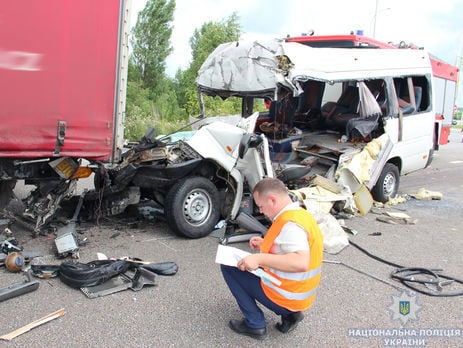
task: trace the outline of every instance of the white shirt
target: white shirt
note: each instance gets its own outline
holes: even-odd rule
[[[272,247],[272,252],[276,254],[284,254],[293,252],[298,251],[310,251],[307,235],[307,232],[303,229],[301,225],[290,221],[285,224],[276,238]],[[290,210],[295,210],[302,209],[297,202],[293,202],[285,207],[275,216],[274,220],[281,214],[285,211]]]

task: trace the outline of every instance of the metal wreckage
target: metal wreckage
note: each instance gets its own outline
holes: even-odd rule
[[[0,288],[0,302],[31,292],[39,288],[39,280],[32,279],[31,275],[38,278],[47,279],[57,277],[65,284],[75,289],[79,289],[89,298],[96,298],[128,289],[139,291],[145,286],[156,286],[156,275],[170,276],[177,274],[178,268],[176,262],[148,262],[133,258],[110,259],[104,258],[85,263],[73,261],[65,261],[58,265],[54,264],[42,264],[40,254],[32,251],[25,251],[20,247],[8,241],[4,241],[1,246],[0,263],[4,265],[9,272],[22,272],[26,279],[22,282],[11,284]]]
[[[425,141],[414,155],[406,147],[407,124],[398,103],[397,90],[400,82],[420,84],[423,89],[430,86],[431,67],[423,52],[400,50],[367,50],[315,49],[296,43],[274,40],[266,42],[237,42],[220,45],[206,60],[198,73],[197,83],[202,114],[190,124],[194,131],[158,136],[151,128],[139,143],[124,149],[119,162],[109,166],[96,160],[86,164],[63,158],[45,165],[47,172],[55,172],[53,180],[36,182],[37,186],[24,201],[26,208],[22,216],[13,218],[31,226],[34,234],[45,233],[56,214],[66,206],[73,208],[69,224],[57,230],[56,247],[60,255],[76,253],[79,247],[74,225],[80,220],[121,214],[129,206],[149,199],[161,207],[169,227],[175,233],[191,238],[200,238],[208,235],[223,221],[223,243],[249,239],[251,235],[264,235],[269,223],[252,203],[252,188],[263,177],[277,177],[286,183],[293,198],[317,216],[322,227],[333,229],[337,224],[329,219],[330,213],[367,214],[375,200],[385,202],[396,195],[399,183],[399,175],[425,167],[430,164],[433,144]],[[261,111],[265,101],[280,102],[289,96],[298,104],[293,118],[298,132],[291,133],[284,129],[261,127],[275,121],[268,110]],[[241,98],[242,114],[226,117],[207,117],[203,95],[224,99]],[[89,169],[94,176],[94,187],[79,196],[70,197],[83,167]],[[347,237],[342,237],[336,245],[331,245],[325,240],[325,249],[335,253],[347,245]],[[3,203],[7,202],[13,187],[10,180],[0,186]],[[430,93],[426,92],[419,106],[414,102],[414,108],[423,107],[432,112]],[[153,271],[144,266],[137,266],[130,282],[134,288],[133,279]],[[353,105],[341,105],[341,96],[346,90],[356,91],[350,101]],[[327,122],[327,114],[339,116],[337,121]],[[70,176],[58,172],[63,169],[72,168]],[[407,162],[403,154],[421,159]],[[419,79],[407,78],[408,69]],[[402,127],[397,135],[397,121]]]

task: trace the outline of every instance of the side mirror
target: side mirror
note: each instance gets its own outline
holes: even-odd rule
[[[239,156],[239,158],[243,159],[244,156],[247,151],[248,151],[251,140],[251,137],[252,135],[248,133],[244,134],[240,142],[238,154]]]
[[[260,145],[263,141],[261,137],[254,134],[251,134],[247,133],[245,134],[244,134],[240,142],[240,143],[238,151],[239,158],[241,158],[242,159],[250,147],[254,148]]]

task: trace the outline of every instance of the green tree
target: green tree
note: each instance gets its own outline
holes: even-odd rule
[[[171,24],[175,7],[175,0],[148,0],[144,9],[138,15],[138,19],[133,31],[133,37],[131,41],[133,50],[132,57],[137,76],[141,79],[144,88],[148,88],[154,93],[158,92],[165,77],[165,63],[166,59],[173,50],[170,41],[172,30]]]
[[[177,93],[179,105],[188,115],[198,115],[200,111],[197,92],[195,82],[198,71],[205,60],[212,51],[219,45],[223,43],[239,40],[241,33],[241,28],[238,21],[239,19],[235,12],[230,17],[220,22],[207,22],[202,25],[200,29],[196,29],[193,35],[190,39],[190,44],[192,51],[192,60],[188,68],[184,71],[178,71],[176,75],[178,86]],[[205,98],[205,104],[208,111],[220,114],[236,111],[238,106],[236,101],[233,102],[229,101],[224,104],[221,100],[214,100],[211,98]]]
[[[209,54],[221,43],[239,40],[241,31],[237,16],[235,12],[227,19],[221,22],[207,22],[199,29],[195,30],[190,40],[192,52],[192,61],[186,70],[178,70],[175,79],[168,78],[165,73],[165,62],[172,49],[169,42],[172,31],[171,23],[175,6],[175,0],[148,0],[146,6],[139,14],[137,22],[133,30],[133,37],[131,41],[133,49],[129,64],[128,77],[125,137],[134,141],[139,140],[149,127],[154,127],[161,134],[168,134],[186,126],[188,115],[196,116],[200,113],[197,91],[195,83],[197,72]],[[208,115],[234,113],[240,110],[241,105],[239,100],[231,101],[215,100],[206,96],[205,101]]]
[[[133,36],[131,40],[132,52],[129,63],[128,75],[125,137],[134,141],[140,139],[149,127],[157,129],[158,133],[165,134],[176,130],[182,119],[176,96],[174,82],[165,75],[165,62],[172,49],[170,42],[172,31],[171,24],[175,7],[175,0],[148,0],[145,7],[138,15],[138,19],[132,31]]]
[[[141,80],[128,80],[127,91],[126,119],[125,122],[125,138],[134,141],[139,141],[149,127],[155,128],[158,134],[170,134],[183,126],[185,122],[185,117],[182,113],[178,105],[174,82],[166,78],[162,82],[164,92],[153,97],[149,88],[144,88]]]

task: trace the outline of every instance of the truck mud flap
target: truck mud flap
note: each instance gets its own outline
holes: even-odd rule
[[[178,270],[178,266],[175,262],[167,261],[165,262],[160,262],[152,264],[141,265],[140,267],[141,267],[149,271],[159,275],[168,276],[174,275],[176,274]]]
[[[16,184],[16,180],[0,180],[0,210],[1,210],[6,207],[14,196],[13,190]]]
[[[121,274],[104,282],[104,283],[95,286],[83,287],[80,290],[89,298],[95,298],[104,296],[125,290],[130,289],[137,291],[141,290],[146,285],[151,286],[155,286],[155,273],[149,271],[141,267],[137,267],[134,272],[130,271]]]

